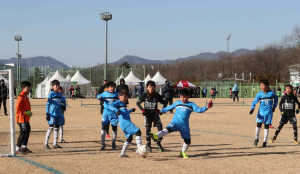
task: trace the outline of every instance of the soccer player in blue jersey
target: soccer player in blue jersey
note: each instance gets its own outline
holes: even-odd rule
[[[61,119],[59,128],[60,140],[61,143],[66,143],[66,142],[63,138],[63,125],[65,125],[65,122],[64,113],[66,110],[66,101],[65,97],[62,96],[61,101],[61,105],[62,111],[60,117]],[[59,91],[62,95],[63,93],[62,94],[62,89],[61,85]]]
[[[265,127],[264,134],[264,141],[262,147],[266,147],[267,140],[269,132],[269,127],[272,123],[273,112],[274,112],[277,106],[278,100],[278,98],[276,94],[268,89],[269,88],[269,84],[268,80],[264,79],[260,81],[260,87],[262,91],[257,94],[251,106],[250,114],[253,114],[255,107],[255,105],[260,101],[260,105],[258,113],[256,117],[257,126],[256,128],[254,146],[256,147],[259,141],[259,135],[262,124],[263,122]]]
[[[172,132],[180,131],[181,136],[184,140],[184,142],[181,153],[179,154],[184,158],[189,158],[189,157],[186,153],[186,152],[190,145],[191,141],[189,123],[189,118],[192,112],[202,113],[206,111],[213,106],[213,102],[211,100],[208,105],[202,108],[198,107],[195,103],[191,102],[188,101],[189,97],[189,91],[186,89],[182,89],[180,92],[180,100],[169,106],[160,110],[161,113],[164,113],[176,108],[176,111],[172,120],[170,124],[163,130],[156,133],[151,132],[150,137],[157,143],[158,139]]]
[[[47,122],[49,125],[48,132],[47,130],[46,137],[44,147],[46,149],[50,149],[48,143],[50,136],[54,126],[54,135],[53,148],[63,148],[57,144],[59,127],[61,124],[61,113],[62,111],[61,102],[62,95],[59,91],[60,86],[60,82],[57,80],[53,80],[51,83],[53,91],[50,92],[48,96],[46,108],[46,118]]]
[[[109,109],[114,112],[117,113],[119,119],[120,127],[124,133],[127,139],[124,143],[121,153],[119,156],[120,158],[124,157],[128,157],[125,153],[133,139],[133,135],[136,135],[136,140],[137,148],[138,150],[141,145],[142,143],[141,136],[141,132],[139,128],[131,122],[131,119],[129,114],[132,112],[135,112],[136,109],[134,108],[127,110],[127,105],[124,103],[127,103],[128,99],[128,93],[126,90],[122,90],[119,94],[119,100],[114,102],[113,104],[109,105]],[[141,157],[146,158],[146,157],[139,154],[139,151],[137,150],[136,149],[136,153],[140,155],[141,156]]]
[[[102,124],[101,137],[102,145],[101,150],[104,150],[106,146],[105,141],[107,127],[109,126],[109,123],[111,123],[113,132],[112,147],[113,150],[117,149],[116,148],[115,141],[116,143],[117,135],[118,117],[117,118],[116,112],[109,110],[109,105],[110,105],[116,101],[118,100],[118,92],[115,91],[116,85],[114,82],[108,82],[107,85],[108,90],[102,93],[97,95],[97,99],[98,99],[104,102],[104,111],[102,117]]]

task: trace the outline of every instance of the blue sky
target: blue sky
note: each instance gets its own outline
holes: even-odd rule
[[[161,60],[168,59],[173,59],[195,55],[204,52],[211,52],[226,51],[227,47],[226,37],[231,33],[230,46],[230,51],[242,48],[253,49],[266,44],[279,43],[284,35],[291,34],[294,25],[300,23],[300,1],[296,0],[220,0],[168,0],[100,0],[96,1],[60,0],[43,1],[37,0],[0,0],[0,59],[7,59],[15,56],[17,49],[17,44],[14,40],[14,35],[21,35],[23,40],[20,44],[20,52],[24,58],[38,56],[50,56],[68,65],[89,66],[104,63],[105,51],[105,22],[100,19],[100,12],[110,11],[114,18],[108,22],[108,62],[114,62],[126,55],[132,55],[144,58]]]

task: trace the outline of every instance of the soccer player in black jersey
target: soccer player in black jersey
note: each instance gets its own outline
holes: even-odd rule
[[[140,109],[145,117],[146,136],[147,144],[150,148],[150,153],[152,153],[151,143],[151,139],[149,135],[151,131],[152,124],[153,122],[153,127],[157,127],[158,131],[159,131],[163,130],[162,125],[159,114],[160,112],[158,108],[157,107],[159,101],[161,104],[165,104],[166,102],[161,95],[155,92],[156,85],[155,82],[150,80],[146,83],[147,92],[142,94],[141,98],[137,101],[137,105]],[[161,145],[162,138],[160,138],[157,142],[157,146],[161,152],[165,151]],[[144,102],[144,109],[141,105],[142,102]]]
[[[297,140],[297,135],[298,137],[297,130],[297,120],[295,114],[295,102],[298,106],[298,108],[296,110],[296,114],[298,114],[300,109],[300,104],[297,97],[293,94],[293,89],[291,85],[286,85],[285,89],[286,91],[286,95],[282,96],[279,106],[280,111],[282,116],[279,122],[280,123],[276,131],[274,136],[270,141],[270,143],[272,143],[276,140],[279,133],[284,125],[285,123],[286,125],[289,120],[292,125],[293,123],[294,137],[294,142],[295,144],[299,144]]]

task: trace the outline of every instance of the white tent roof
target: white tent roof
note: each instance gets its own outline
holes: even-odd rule
[[[47,80],[48,82],[50,78],[49,77],[48,75],[42,82],[37,85],[46,84]]]
[[[0,76],[0,80],[3,79],[5,84],[8,84],[10,82],[8,80],[1,75]]]
[[[77,82],[77,84],[90,84],[91,82],[87,80],[87,79],[83,77],[81,73],[77,70],[77,71],[71,79],[70,81],[73,82]]]
[[[135,84],[139,84],[137,83],[142,82],[142,80],[141,80],[135,76],[135,74],[131,71],[125,79],[124,79],[126,84],[130,84],[128,85]]]
[[[69,82],[70,84],[70,81],[66,79],[60,74],[58,70],[55,72],[55,74],[45,83],[50,82],[56,79],[57,80],[61,83],[64,82]]]
[[[146,78],[144,79],[144,83],[146,83],[153,78],[149,75],[151,74],[148,74]]]
[[[69,73],[66,78],[67,80],[71,80],[72,77],[71,77]]]
[[[153,78],[151,80],[155,82],[157,84],[165,84],[165,81],[168,79],[166,79],[161,75],[159,71],[157,71],[157,72]]]

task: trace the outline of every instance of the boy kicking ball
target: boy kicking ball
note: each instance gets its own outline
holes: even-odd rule
[[[276,131],[274,136],[270,141],[270,143],[274,143],[274,142],[277,138],[277,137],[284,125],[285,123],[286,125],[289,120],[291,125],[293,125],[294,135],[294,142],[295,144],[299,144],[299,142],[297,140],[297,135],[298,137],[297,130],[297,120],[295,114],[295,102],[298,106],[298,109],[296,110],[296,114],[298,114],[300,109],[300,104],[297,97],[293,94],[293,89],[291,85],[286,85],[285,89],[286,91],[286,95],[283,96],[280,101],[279,106],[280,111],[282,116],[279,122],[280,123]]]
[[[269,84],[268,80],[264,79],[260,81],[260,87],[262,91],[257,94],[251,106],[250,114],[253,114],[255,107],[255,105],[260,101],[260,105],[258,113],[256,118],[257,126],[256,128],[254,146],[256,147],[259,141],[259,135],[262,124],[263,122],[265,127],[264,136],[264,141],[262,147],[266,147],[267,140],[269,132],[269,127],[272,122],[273,113],[277,107],[278,99],[277,95],[273,92],[269,90],[268,91]]]
[[[136,135],[136,139],[137,149],[142,145],[141,134],[141,133],[140,129],[131,122],[131,119],[129,114],[132,112],[135,112],[136,109],[134,108],[127,110],[127,105],[124,103],[127,103],[128,99],[128,93],[126,90],[122,90],[119,94],[119,100],[114,102],[113,104],[109,105],[109,110],[113,111],[113,112],[117,113],[119,119],[120,127],[124,133],[127,138],[127,139],[124,143],[121,153],[119,156],[120,158],[125,157],[130,157],[125,154],[125,153],[132,141],[133,137],[133,135]],[[141,157],[146,158],[145,156],[140,155],[138,150],[135,152],[138,153]]]
[[[164,130],[160,131],[157,133],[150,133],[150,137],[157,143],[158,139],[172,132],[180,131],[181,136],[184,140],[184,142],[181,153],[179,154],[184,158],[189,158],[189,157],[186,153],[186,152],[189,147],[191,142],[190,133],[189,122],[189,118],[192,112],[202,113],[206,111],[213,106],[213,102],[211,100],[208,105],[202,108],[198,107],[195,103],[191,102],[188,101],[189,97],[189,91],[186,89],[182,89],[180,93],[180,100],[175,102],[175,103],[165,108],[161,109],[160,113],[164,113],[176,108],[176,111],[172,120],[170,124]]]

